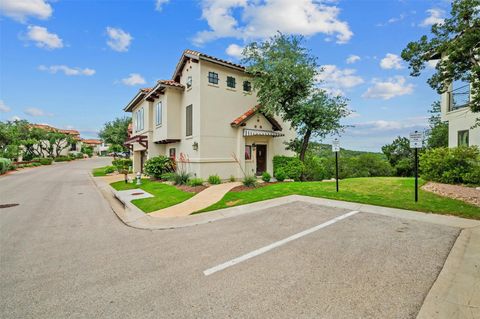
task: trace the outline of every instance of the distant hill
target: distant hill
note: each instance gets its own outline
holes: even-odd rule
[[[332,150],[332,146],[329,144],[324,144],[315,142],[311,142],[309,145],[309,152],[310,152],[320,157],[330,157],[333,155]],[[377,155],[382,158],[386,159],[385,155],[383,153],[379,152],[373,152],[361,151],[349,150],[342,148],[340,150],[340,156],[345,158],[352,157],[356,157],[363,154],[372,154]]]

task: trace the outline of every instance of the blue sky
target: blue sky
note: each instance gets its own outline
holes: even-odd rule
[[[324,67],[323,86],[331,92],[344,94],[350,101],[350,108],[355,111],[344,123],[354,125],[341,136],[342,148],[377,151],[398,135],[406,135],[411,131],[425,128],[431,103],[439,97],[425,82],[434,69],[427,69],[420,78],[410,78],[408,69],[398,56],[406,44],[429,32],[432,23],[440,22],[449,12],[449,1],[410,0],[373,1],[255,0],[210,0],[200,1],[174,0],[110,1],[76,0],[1,0],[0,7],[0,121],[21,118],[36,123],[45,123],[61,128],[74,128],[79,130],[83,137],[95,137],[104,122],[125,114],[122,109],[141,87],[151,86],[157,79],[169,79],[183,50],[189,48],[222,58],[237,62],[239,49],[250,41],[263,39],[279,31],[304,35],[306,45]]]

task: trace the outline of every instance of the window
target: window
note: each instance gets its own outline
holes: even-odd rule
[[[171,160],[175,160],[176,158],[176,149],[174,148],[170,148],[169,151],[169,157]]]
[[[70,147],[70,151],[77,151],[77,144],[75,143],[71,143]]]
[[[250,160],[252,159],[251,155],[252,157],[252,146],[250,145],[245,145],[245,160]]]
[[[193,107],[194,106],[190,105],[186,107],[186,136],[192,136],[193,130],[192,126],[193,114]]]
[[[449,91],[449,111],[452,111],[468,106],[470,102],[470,83],[466,81],[461,80],[453,81],[451,91]]]
[[[144,109],[142,108],[136,112],[136,130],[137,132],[143,130],[144,128]]]
[[[218,73],[213,72],[209,72],[208,77],[208,82],[214,84],[218,85],[219,80]]]
[[[192,84],[192,76],[188,76],[186,84],[187,86],[187,88],[191,88]]]
[[[227,87],[234,88],[235,88],[236,84],[236,81],[234,77],[228,76],[227,79]]]
[[[467,130],[463,130],[465,131],[458,131],[458,141],[457,146],[469,146],[469,131]]]
[[[162,113],[163,109],[162,106],[162,102],[158,102],[156,106],[156,125],[161,125],[162,123]]]
[[[244,81],[243,84],[243,90],[246,92],[250,92],[251,90],[251,85],[250,81]]]

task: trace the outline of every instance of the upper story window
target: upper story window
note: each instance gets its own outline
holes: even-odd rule
[[[142,108],[138,110],[135,114],[136,114],[136,130],[137,132],[143,130],[144,128],[144,109],[142,106]]]
[[[192,136],[193,132],[193,107],[194,106],[190,105],[186,107],[186,136]]]
[[[156,113],[155,111],[156,117],[156,125],[161,125],[162,123],[162,113],[163,111],[162,102],[158,102],[156,105]]]
[[[230,76],[228,76],[227,79],[227,87],[231,88],[235,88],[236,84],[236,81],[234,77]]]
[[[244,81],[243,84],[243,91],[248,92],[252,91],[251,90],[251,82],[249,81]]]
[[[187,88],[191,88],[192,86],[192,76],[188,76],[187,79],[186,84]]]
[[[208,75],[208,82],[214,84],[218,85],[219,79],[218,73],[214,72],[209,72]]]
[[[462,80],[457,80],[452,83],[452,90],[448,92],[449,94],[449,111],[452,111],[468,106],[470,99],[470,83]]]
[[[469,132],[468,130],[464,130],[462,131],[458,131],[458,137],[457,146],[469,146]]]

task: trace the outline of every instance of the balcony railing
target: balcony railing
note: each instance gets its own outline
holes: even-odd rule
[[[452,111],[468,106],[468,105],[470,101],[470,84],[466,84],[449,92],[449,111]]]

